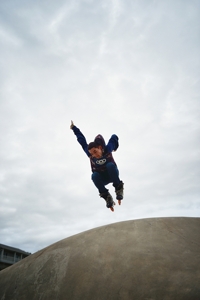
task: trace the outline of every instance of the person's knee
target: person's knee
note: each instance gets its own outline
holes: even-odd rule
[[[116,165],[112,162],[110,162],[106,164],[107,171],[108,170],[115,170],[116,169]]]
[[[109,162],[106,166],[107,167],[107,171],[111,179],[112,178],[115,182],[118,181],[119,181],[119,171],[117,167],[113,162]]]
[[[94,172],[93,174],[92,172],[91,178],[93,182],[94,182],[99,179],[100,176],[98,172]]]

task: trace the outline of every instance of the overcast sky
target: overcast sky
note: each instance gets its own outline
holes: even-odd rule
[[[177,216],[200,217],[200,66],[200,2],[196,0],[59,0],[17,0],[1,0],[0,5],[0,181],[0,243],[19,248],[32,253],[62,239],[89,229],[116,222],[144,218]],[[92,182],[89,160],[78,143],[74,134],[69,128],[72,119],[84,134],[88,142],[92,141],[97,134],[102,134],[107,142],[113,133],[119,136],[120,147],[114,154],[120,173],[120,178],[125,182],[125,197],[121,206],[116,205],[114,214],[105,207],[105,201],[99,197],[98,192]],[[109,190],[114,197],[114,189],[110,183]]]

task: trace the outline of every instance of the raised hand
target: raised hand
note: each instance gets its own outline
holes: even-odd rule
[[[74,126],[74,124],[72,120],[71,122],[70,128],[71,130]]]

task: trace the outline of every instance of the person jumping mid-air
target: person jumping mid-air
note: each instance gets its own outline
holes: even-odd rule
[[[92,171],[92,180],[99,192],[100,197],[104,198],[106,202],[106,206],[112,210],[110,211],[114,211],[114,207],[115,203],[109,191],[105,186],[110,183],[113,183],[114,189],[115,187],[116,199],[118,200],[118,204],[121,205],[121,201],[123,198],[124,184],[119,178],[119,171],[117,166],[112,155],[112,152],[117,150],[118,146],[119,146],[118,139],[117,135],[113,134],[106,145],[104,139],[100,134],[95,137],[94,141],[88,144],[85,137],[82,133],[79,128],[74,125],[73,121],[71,121],[70,129],[72,129],[77,138],[78,141],[82,147],[87,156],[89,157]]]

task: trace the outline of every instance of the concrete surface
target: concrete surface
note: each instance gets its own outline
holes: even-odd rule
[[[183,300],[200,300],[200,218],[155,218],[121,222],[93,229],[65,239],[58,242],[30,256],[10,267],[0,272],[0,300],[71,300],[78,299],[85,300],[134,299],[151,300],[155,299],[162,300]]]

